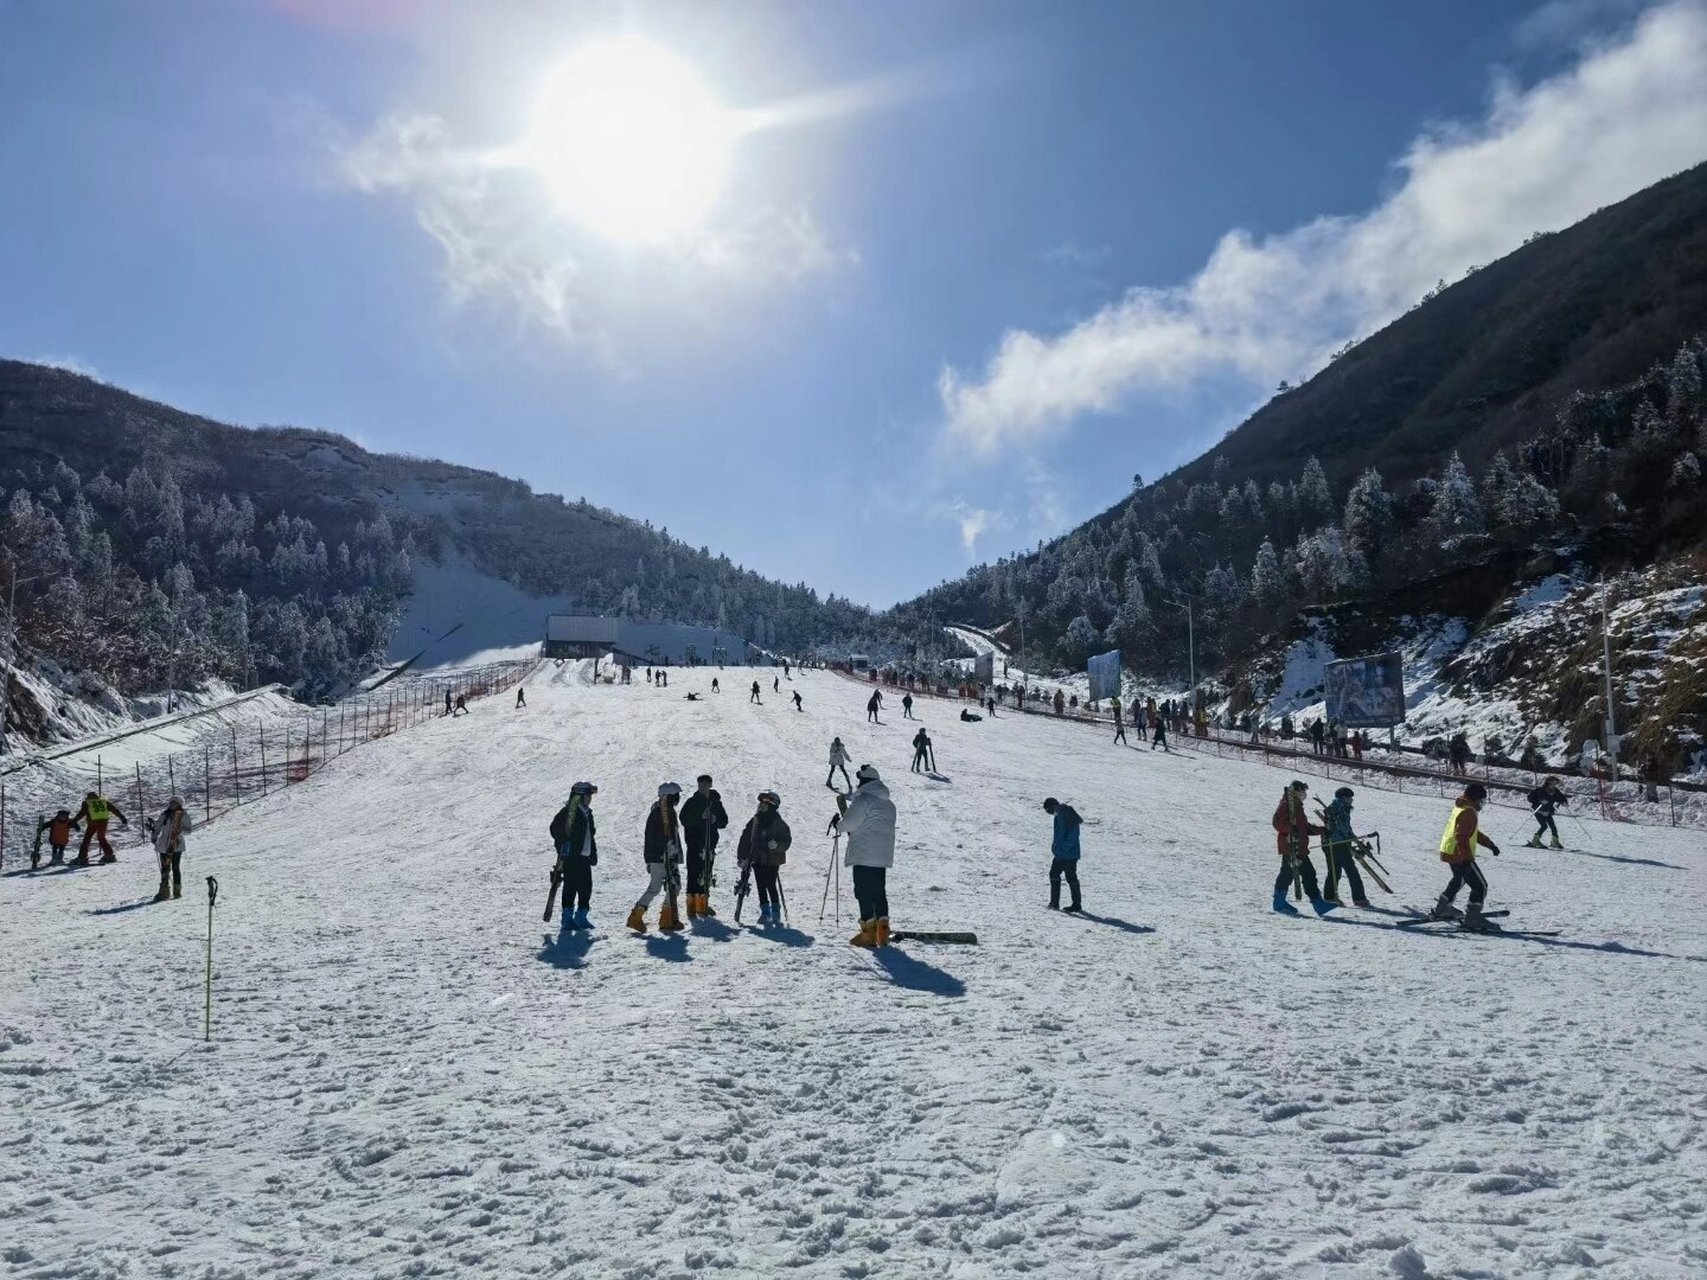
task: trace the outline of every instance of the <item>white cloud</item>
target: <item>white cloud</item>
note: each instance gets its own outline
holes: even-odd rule
[[[337,147],[342,175],[358,191],[399,196],[411,203],[418,225],[439,244],[447,287],[456,303],[486,300],[511,309],[564,339],[608,351],[619,313],[633,311],[638,300],[688,297],[710,285],[731,289],[759,289],[780,286],[855,263],[857,255],[834,244],[805,207],[748,206],[731,209],[716,222],[667,244],[621,255],[586,236],[553,209],[526,169],[516,165],[511,148],[474,149],[457,145],[445,120],[430,114],[398,114],[382,120],[365,138]]]
[[[1437,282],[1514,250],[1530,232],[1563,227],[1707,157],[1707,0],[1681,0],[1651,9],[1616,41],[1586,47],[1572,69],[1525,89],[1497,81],[1486,117],[1475,124],[1436,127],[1415,140],[1396,167],[1403,178],[1390,196],[1362,216],[1320,218],[1289,232],[1259,239],[1239,229],[1226,234],[1195,278],[1175,288],[1138,288],[1062,334],[1008,330],[981,374],[945,367],[937,386],[951,439],[982,453],[1039,443],[1084,414],[1113,412],[1136,393],[1188,387],[1201,378],[1232,374],[1259,386],[1309,373],[1349,337],[1367,334],[1402,312]]]

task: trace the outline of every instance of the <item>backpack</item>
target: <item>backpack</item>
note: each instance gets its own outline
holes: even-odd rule
[[[554,848],[560,848],[569,838],[570,813],[573,801],[563,806],[552,819],[549,825],[549,834]]]

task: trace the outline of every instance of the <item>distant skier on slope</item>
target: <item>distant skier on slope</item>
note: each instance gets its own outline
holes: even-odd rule
[[[448,717],[452,715],[453,709],[453,699],[452,692],[447,688],[445,692],[444,701],[444,716]]]
[[[525,687],[518,685],[515,706],[516,709],[521,709],[527,706],[525,695]]]
[[[467,706],[466,695],[462,694],[457,694],[454,705],[453,718],[457,715],[465,714],[469,714],[469,709]]]
[[[1526,843],[1527,847],[1542,848],[1542,835],[1550,833],[1552,849],[1562,849],[1555,817],[1556,808],[1568,805],[1568,799],[1557,777],[1548,777],[1540,786],[1529,793],[1527,799],[1538,824],[1538,829]]]
[[[763,705],[760,696],[760,686],[758,680],[752,682],[749,702]]]
[[[583,931],[592,929],[588,916],[593,883],[593,867],[597,864],[596,823],[590,806],[598,788],[590,782],[578,781],[572,785],[569,799],[549,825],[556,853],[552,876],[553,886],[561,885],[561,930],[566,931]]]
[[[913,699],[910,693],[905,693],[902,700],[904,719],[913,719],[912,711],[913,705]]]
[[[803,711],[803,701],[801,693],[796,689],[792,695],[795,708],[798,712]]]
[[[848,774],[846,766],[850,756],[838,735],[833,738],[829,751],[830,767],[825,786],[834,788],[833,780],[837,770],[841,771],[845,785],[850,793],[853,789],[853,783]]]
[[[881,693],[874,690],[867,704],[868,722],[880,724],[879,713],[881,705]]]
[[[773,692],[780,693],[780,678],[773,676]]]
[[[1120,699],[1116,696],[1112,701],[1113,716],[1115,731],[1113,740],[1115,744],[1128,744]]]
[[[1172,753],[1167,738],[1166,719],[1158,714],[1153,717],[1154,721],[1154,731],[1149,748],[1153,751],[1159,746],[1167,753]]]
[[[1307,783],[1295,779],[1285,790],[1272,818],[1272,824],[1277,834],[1277,849],[1283,863],[1274,884],[1273,911],[1294,916],[1300,913],[1288,901],[1288,892],[1296,881],[1301,885],[1318,915],[1325,915],[1335,907],[1321,897],[1314,869],[1309,857],[1309,836],[1323,834],[1323,828],[1309,822],[1304,808],[1308,790]]]
[[[1461,919],[1463,929],[1481,932],[1498,932],[1498,927],[1483,916],[1483,909],[1488,887],[1484,876],[1476,862],[1476,846],[1486,847],[1495,857],[1500,854],[1499,846],[1479,830],[1479,814],[1486,801],[1487,793],[1482,783],[1471,782],[1455,802],[1439,843],[1440,859],[1452,867],[1453,873],[1446,890],[1440,895],[1429,917],[1438,920]],[[1470,890],[1468,906],[1461,916],[1453,902],[1459,889],[1467,885]]]
[[[863,763],[855,773],[859,784],[852,796],[837,796],[838,814],[830,825],[848,839],[842,862],[852,868],[853,886],[860,913],[860,931],[849,941],[855,946],[874,948],[887,945],[890,931],[886,882],[887,870],[893,865],[897,820],[895,807],[875,767]]]
[[[680,825],[677,810],[681,790],[676,782],[665,782],[658,787],[658,799],[649,811],[644,830],[644,857],[649,874],[649,885],[630,912],[626,926],[639,933],[646,933],[646,910],[661,892],[665,891],[665,904],[661,907],[658,927],[661,932],[676,932],[683,928],[679,915],[680,869],[683,859]]]
[[[774,789],[758,792],[756,812],[743,828],[737,847],[737,861],[744,871],[750,867],[760,898],[759,925],[782,924],[779,876],[792,840],[790,828],[780,815],[780,796]]]
[[[159,889],[153,901],[158,902],[181,897],[181,859],[185,849],[185,836],[192,830],[192,823],[180,797],[174,794],[159,817],[149,820],[146,827],[157,855],[160,871]]]
[[[39,821],[31,859],[32,871],[39,866],[42,837],[45,832],[51,853],[49,865],[63,865],[66,851],[77,825],[67,808],[60,808],[52,818],[43,818]]]
[[[1336,790],[1334,801],[1324,809],[1325,832],[1322,839],[1326,877],[1325,900],[1341,906],[1338,890],[1339,880],[1342,875],[1350,882],[1354,904],[1365,909],[1371,905],[1367,898],[1354,856],[1356,841],[1352,828],[1353,788],[1342,786]]]
[[[116,862],[116,856],[107,837],[108,823],[115,816],[128,829],[128,817],[114,804],[96,791],[87,792],[83,802],[73,820],[74,825],[82,825],[84,829],[79,854],[70,865],[90,866],[89,852],[92,841],[98,843],[102,853],[100,863],[105,864]]]
[[[933,747],[925,729],[921,726],[912,741],[914,749],[911,771],[916,772],[928,771],[932,773],[936,771]]]
[[[1061,882],[1064,877],[1070,889],[1070,904],[1064,909],[1070,913],[1082,912],[1081,889],[1077,873],[1077,866],[1081,856],[1080,837],[1081,817],[1073,807],[1050,797],[1045,800],[1043,807],[1053,820],[1051,848],[1052,859],[1049,871],[1050,891],[1049,909],[1060,909]]]
[[[720,693],[720,686],[718,678],[714,676],[711,683],[711,691],[714,693]]]
[[[713,778],[709,774],[697,777],[695,793],[682,805],[680,817],[686,844],[688,918],[713,917],[717,914],[711,905],[712,873],[719,832],[727,827],[729,819],[719,794],[713,787]]]

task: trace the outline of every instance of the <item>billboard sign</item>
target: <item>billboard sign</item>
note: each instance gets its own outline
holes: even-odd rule
[[[1350,728],[1381,728],[1397,726],[1405,720],[1406,709],[1401,654],[1388,652],[1331,662],[1325,668],[1325,690],[1326,712],[1329,721]]]
[[[994,682],[994,652],[984,652],[975,656],[973,669],[974,680],[981,685],[988,686]]]
[[[1090,657],[1087,661],[1087,674],[1089,681],[1089,699],[1095,701],[1116,696],[1121,693],[1121,651],[1117,649],[1106,653]]]

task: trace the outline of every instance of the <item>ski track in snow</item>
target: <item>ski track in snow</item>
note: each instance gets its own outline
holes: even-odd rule
[[[182,902],[127,909],[155,887],[145,850],[103,870],[0,879],[0,1187],[0,1256],[20,1278],[331,1276],[820,1277],[1678,1277],[1707,1275],[1707,912],[1699,834],[1588,823],[1594,856],[1527,850],[1503,813],[1492,820],[1506,855],[1485,864],[1508,923],[1567,930],[1551,942],[1392,930],[1387,916],[1284,920],[1266,909],[1275,863],[1269,817],[1286,775],[1257,765],[1112,747],[1100,730],[1028,716],[961,725],[957,704],[917,699],[948,783],[914,776],[897,692],[880,728],[864,724],[864,688],[828,673],[804,673],[773,695],[770,671],[723,670],[724,692],[689,704],[713,672],[673,670],[670,689],[594,687],[576,664],[541,668],[521,712],[499,697],[352,752],[313,777],[193,835]],[[976,928],[979,948],[905,944],[875,955],[850,948],[851,882],[842,874],[843,925],[816,923],[829,855],[826,745],[834,732],[885,772],[901,815],[891,899],[896,928]],[[630,937],[620,925],[643,880],[639,832],[658,781],[713,771],[733,817],[719,860],[718,920],[673,939]],[[601,849],[591,942],[562,942],[542,923],[549,818],[576,777],[597,781]],[[733,839],[765,785],[779,786],[796,841],[783,879],[795,927],[765,935],[732,927]],[[1427,903],[1446,878],[1431,850],[1446,814],[1437,800],[1368,791],[1357,822],[1383,832],[1398,905]],[[1084,813],[1086,919],[1045,912],[1049,792]],[[200,1041],[206,873],[217,874],[215,1041]]]

